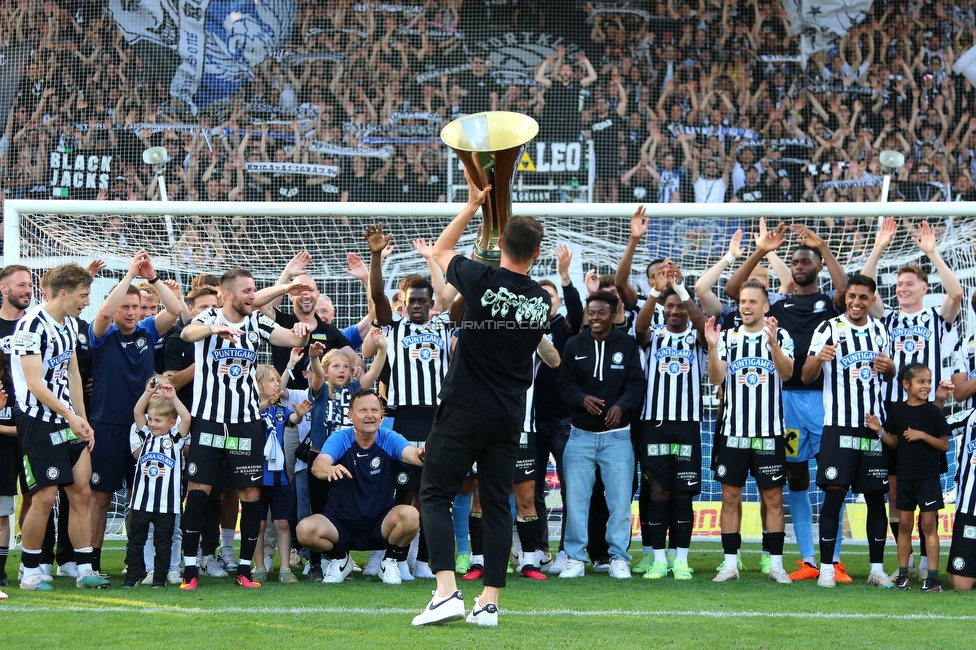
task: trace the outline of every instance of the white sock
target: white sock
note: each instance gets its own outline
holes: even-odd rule
[[[783,555],[770,555],[770,566],[771,570],[776,569],[783,569]]]
[[[832,559],[832,560],[834,563],[838,563],[841,561],[839,553],[835,553]]]
[[[90,563],[84,564],[78,564],[78,573],[79,577],[81,577],[91,573],[93,573],[93,569]]]
[[[817,562],[814,556],[806,556],[802,558],[803,563],[809,564],[813,566],[816,566]]]
[[[653,549],[654,561],[657,562],[662,562],[667,563],[667,558],[666,549]]]
[[[927,570],[929,566],[928,560],[927,556],[922,556],[920,559],[919,566],[919,570]]]
[[[737,567],[737,563],[738,555],[736,554],[725,554],[724,559],[726,569],[727,568],[733,568],[733,569]]]
[[[476,565],[484,567],[484,555],[474,555],[474,553],[471,557],[471,567]]]
[[[915,568],[915,563],[914,556],[912,553],[909,558],[909,568]]]
[[[642,552],[643,556],[648,556],[652,554],[653,552],[653,547],[649,546],[642,546]]]
[[[820,569],[821,575],[834,576],[834,568],[833,564],[821,563]]]
[[[688,548],[677,548],[675,555],[675,561],[683,561],[687,563],[689,550]]]
[[[235,529],[221,528],[220,538],[222,547],[232,547],[235,539]]]
[[[53,564],[47,564],[43,563],[39,565],[40,572],[46,575],[51,575],[53,568]]]
[[[870,563],[870,573],[884,573],[883,563]]]
[[[198,566],[197,557],[195,556],[184,556],[184,567],[194,566]]]

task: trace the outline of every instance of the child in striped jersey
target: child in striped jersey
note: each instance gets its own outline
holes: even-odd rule
[[[280,376],[273,366],[261,365],[257,367],[255,379],[258,385],[261,415],[265,422],[266,434],[264,469],[260,503],[262,508],[261,523],[255,550],[255,557],[264,558],[264,535],[269,508],[277,534],[280,563],[279,581],[285,584],[297,584],[298,580],[290,569],[291,530],[297,524],[295,487],[288,481],[284,444],[284,429],[286,425],[296,426],[311,409],[311,402],[306,399],[298,403],[292,402],[290,407],[281,403],[281,397],[285,392],[281,390]],[[266,567],[260,566],[252,570],[252,578],[259,583],[265,580],[267,572]]]
[[[134,587],[147,575],[143,554],[151,524],[154,532],[155,555],[152,587],[165,587],[177,517],[181,513],[182,491],[183,454],[191,419],[188,410],[176,396],[175,387],[155,376],[147,382],[145,390],[134,408],[134,420],[137,430],[133,435],[130,443],[136,462],[136,466],[131,499],[126,563],[128,571],[122,587]]]

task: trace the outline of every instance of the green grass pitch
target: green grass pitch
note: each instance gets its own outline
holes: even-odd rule
[[[176,587],[120,589],[123,554],[117,541],[103,553],[103,567],[113,579],[112,589],[97,591],[78,590],[70,578],[55,579],[55,592],[33,593],[19,590],[14,580],[3,590],[11,597],[0,605],[0,648],[155,648],[260,649],[283,648],[512,648],[518,650],[550,648],[701,648],[705,649],[744,648],[970,648],[976,615],[973,593],[922,594],[917,583],[909,593],[868,587],[866,546],[846,546],[845,563],[855,583],[824,591],[811,580],[784,586],[771,583],[760,572],[756,545],[747,545],[743,553],[747,569],[738,581],[722,585],[710,582],[722,553],[717,543],[694,543],[690,557],[696,578],[689,582],[644,579],[616,580],[589,572],[583,579],[534,581],[512,575],[502,597],[499,628],[482,630],[461,622],[438,627],[412,628],[409,620],[426,604],[434,581],[416,581],[396,587],[356,573],[341,586],[306,583],[288,586],[278,583],[276,569],[261,590],[245,591],[231,579],[202,578],[198,592],[180,592]],[[481,584],[459,581],[469,608]],[[20,553],[12,553],[7,565],[15,578]],[[888,549],[886,569],[894,569],[893,548]],[[364,565],[367,554],[353,554]]]

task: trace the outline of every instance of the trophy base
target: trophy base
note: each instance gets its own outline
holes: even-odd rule
[[[476,244],[474,248],[473,257],[474,260],[491,267],[499,269],[501,257],[501,252],[499,249],[487,250],[480,247]]]

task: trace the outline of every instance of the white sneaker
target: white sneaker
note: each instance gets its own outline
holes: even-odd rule
[[[274,556],[265,554],[264,559],[264,565],[267,571],[272,571],[274,567]]]
[[[71,561],[57,567],[56,575],[59,577],[78,577],[78,571],[77,562]]]
[[[870,573],[867,580],[867,584],[887,589],[893,588],[894,584],[888,576],[882,572],[875,571]]]
[[[348,552],[341,560],[330,560],[322,582],[325,584],[338,584],[342,582],[352,573],[353,564]]]
[[[552,565],[554,558],[548,550],[538,550],[536,553],[536,558],[540,572],[548,572],[551,565]]]
[[[579,560],[567,559],[564,569],[559,574],[559,578],[576,578],[583,577],[585,573],[585,566],[583,562]]]
[[[471,613],[466,617],[466,622],[470,624],[476,624],[480,626],[497,626],[498,622],[498,606],[492,603],[487,604],[482,608],[479,602],[480,596],[474,599],[474,604]]]
[[[408,561],[398,561],[398,564],[402,581],[413,581],[414,577],[409,568]]]
[[[54,577],[52,576],[53,566],[52,564],[40,564],[39,566],[42,578],[41,579],[45,582],[50,583],[54,583]],[[75,577],[77,578],[77,574]]]
[[[145,577],[141,582],[141,584],[147,586],[151,586],[153,581],[154,574],[154,570],[149,570]]]
[[[568,557],[565,551],[559,550],[548,569],[548,572],[558,574],[565,568]]]
[[[712,582],[723,583],[739,579],[739,570],[735,567],[724,566],[713,579]]]
[[[412,625],[416,626],[431,625],[437,625],[462,619],[466,616],[463,598],[461,591],[457,590],[447,597],[440,597],[435,590],[429,603],[425,609],[412,620]]]
[[[792,580],[787,573],[784,568],[780,567],[770,568],[769,579],[780,584],[792,584]]]
[[[222,568],[214,555],[203,556],[201,567],[209,577],[224,578],[228,577],[228,573]]]
[[[364,576],[373,576],[380,575],[381,569],[381,565],[384,559],[385,551],[381,550],[373,550],[370,555],[369,561],[367,563],[362,572]]]
[[[413,577],[417,579],[436,579],[436,575],[431,571],[427,562],[419,561],[418,560],[412,573]]]
[[[836,588],[835,574],[832,566],[821,568],[817,583],[818,587],[827,588]]]
[[[611,578],[620,579],[629,579],[632,577],[630,563],[621,559],[613,559],[610,563],[610,567],[609,574]]]
[[[167,572],[167,583],[171,585],[178,585],[182,584],[182,576],[178,570],[171,570]]]
[[[234,552],[233,547],[229,546],[221,546],[219,560],[222,568],[226,571],[236,571],[238,566]]]
[[[391,558],[381,559],[379,574],[380,575],[384,584],[398,585],[401,584],[402,580],[398,562]]]
[[[5,592],[1,591],[0,592],[0,601],[7,600],[8,598],[7,594]]]

